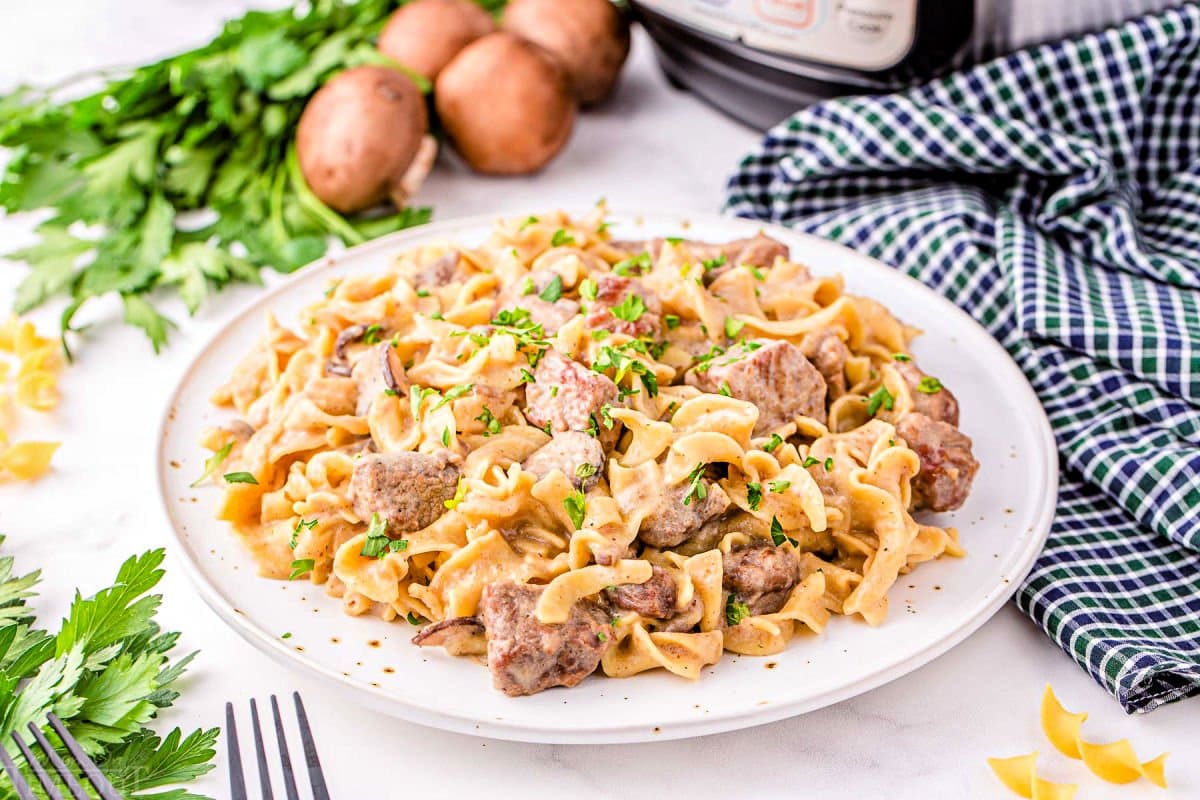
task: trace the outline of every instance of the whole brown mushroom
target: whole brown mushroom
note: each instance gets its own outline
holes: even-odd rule
[[[512,0],[505,9],[502,28],[541,46],[553,54],[566,69],[577,101],[584,106],[595,104],[606,98],[613,90],[630,49],[629,22],[610,0]]]
[[[435,85],[436,110],[446,132],[468,164],[479,172],[504,175],[531,173],[541,168],[562,149],[571,134],[576,110],[565,73],[553,57],[538,46],[509,33],[497,32],[482,38],[467,46],[443,69]]]
[[[496,27],[492,17],[476,3],[469,0],[414,0],[395,11],[385,25],[378,40],[378,48],[383,54],[432,81],[458,52],[473,41],[494,31]]]
[[[414,83],[400,71],[379,66],[359,66],[338,74],[313,95],[304,110],[297,126],[296,147],[300,168],[312,192],[328,206],[343,213],[355,213],[390,199],[400,208],[430,170],[436,153],[436,142],[427,134],[428,120],[424,97]]]

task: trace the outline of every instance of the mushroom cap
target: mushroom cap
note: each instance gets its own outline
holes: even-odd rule
[[[576,98],[581,105],[593,105],[605,99],[614,89],[630,49],[630,33],[628,19],[610,0],[511,0],[505,9],[501,27],[543,47],[555,56],[566,70]]]
[[[349,69],[335,76],[310,99],[301,116],[296,133],[297,154],[302,172],[312,191],[326,204],[342,213],[353,213],[376,205],[392,196],[403,202],[402,180],[421,147],[429,122],[423,95],[410,79],[395,69],[371,65]]]
[[[378,49],[385,55],[430,80],[434,80],[448,62],[469,43],[494,31],[496,27],[492,17],[476,3],[469,0],[416,0],[399,8],[388,20],[379,36]]]
[[[560,151],[570,137],[576,112],[567,77],[559,63],[545,50],[508,32],[495,32],[473,42],[460,52],[440,74],[435,87],[436,108],[443,127],[465,160],[477,171],[493,174],[526,174],[540,169]]]

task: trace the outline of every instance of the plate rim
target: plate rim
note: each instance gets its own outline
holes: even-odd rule
[[[299,269],[251,301],[198,344],[168,395],[156,429],[155,467],[160,508],[169,531],[171,561],[180,566],[205,604],[229,627],[260,652],[306,676],[322,679],[322,685],[363,706],[407,721],[464,734],[530,743],[599,744],[672,740],[744,729],[809,713],[878,688],[911,673],[962,643],[1006,604],[1032,569],[1048,538],[1056,506],[1060,476],[1056,442],[1045,410],[1025,375],[1002,345],[965,311],[914,278],[866,254],[829,239],[758,220],[704,212],[610,209],[606,217],[639,224],[658,223],[699,231],[707,225],[741,225],[803,241],[817,248],[833,249],[903,280],[924,300],[984,335],[1004,376],[1038,413],[1027,420],[1041,441],[1041,465],[1048,480],[1043,484],[1028,540],[1012,561],[1015,567],[1007,577],[1012,592],[992,592],[960,626],[897,663],[883,665],[861,679],[809,697],[713,714],[691,721],[674,722],[653,732],[640,722],[593,728],[558,727],[467,716],[397,697],[307,658],[245,616],[207,577],[193,556],[168,499],[167,440],[180,397],[209,350],[232,328],[252,316],[261,316],[278,296],[321,273],[338,269],[344,261],[383,249],[400,249],[412,240],[430,240],[450,232],[489,227],[503,215],[494,213],[455,217],[398,231],[320,258]],[[585,214],[586,210],[566,209],[572,219]]]

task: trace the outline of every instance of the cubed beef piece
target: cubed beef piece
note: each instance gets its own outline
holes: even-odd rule
[[[526,386],[526,417],[531,424],[544,428],[548,422],[552,431],[587,431],[592,423],[592,414],[599,420],[601,408],[607,403],[615,403],[618,393],[616,385],[608,377],[595,372],[550,348],[543,356],[534,371],[535,382]]]
[[[573,483],[576,488],[586,492],[593,488],[599,480],[605,464],[605,451],[599,440],[589,434],[577,431],[564,431],[554,434],[551,441],[526,458],[522,465],[523,469],[534,474],[539,480],[557,469]]]
[[[510,696],[530,695],[555,686],[572,687],[595,671],[611,639],[608,616],[596,603],[586,600],[575,603],[566,622],[553,625],[539,623],[535,608],[544,586],[504,582],[489,584],[483,590],[480,614],[486,627],[488,664],[495,687]]]
[[[753,615],[775,613],[783,607],[799,578],[798,564],[792,554],[786,549],[768,544],[758,544],[731,551],[723,557],[723,587],[734,595],[735,599],[746,604]]]
[[[541,294],[549,287],[556,277],[561,278],[556,272],[549,270],[536,270],[529,275],[527,280],[522,280],[503,288],[497,299],[495,313],[504,310],[523,309],[529,312],[531,322],[541,326],[546,336],[552,336],[567,322],[579,313],[581,307],[577,301],[564,296],[552,301],[541,298]]]
[[[959,420],[959,407],[956,399],[949,389],[941,386],[940,381],[931,378],[913,363],[897,361],[894,365],[910,388],[915,411],[932,419],[957,427]],[[922,380],[928,378],[924,391],[922,391]]]
[[[801,352],[817,369],[825,380],[827,388],[827,399],[830,403],[846,392],[845,366],[850,355],[848,347],[836,333],[827,329],[822,329],[807,334],[801,342]]]
[[[638,536],[644,544],[658,548],[666,548],[678,545],[697,532],[708,521],[722,514],[729,508],[731,501],[720,485],[702,479],[705,497],[699,499],[694,492],[689,499],[690,482],[672,487],[644,487],[657,493],[658,501],[653,512],[642,519]],[[623,503],[625,497],[615,497],[623,513],[628,513]]]
[[[614,607],[639,614],[644,617],[656,619],[666,619],[676,614],[677,588],[674,580],[666,570],[658,566],[653,566],[651,579],[641,584],[629,584],[618,586],[605,590],[607,598]]]
[[[365,521],[377,513],[387,521],[389,534],[412,532],[428,527],[446,511],[445,502],[455,496],[460,473],[455,457],[447,451],[431,454],[404,451],[392,453],[362,455],[355,463],[349,489],[355,514]]]
[[[919,455],[921,469],[912,482],[914,508],[938,511],[947,511],[959,508],[966,500],[980,463],[973,457],[971,439],[953,426],[913,411],[903,416],[896,425],[897,434]]]
[[[657,296],[635,279],[606,273],[597,279],[597,293],[589,308],[586,323],[591,329],[602,329],[635,337],[646,336],[658,336],[662,330],[662,308]],[[615,316],[611,309],[621,305],[623,317]],[[630,298],[639,298],[640,302]]]
[[[753,403],[760,411],[753,434],[757,436],[769,433],[803,415],[825,423],[827,385],[821,374],[795,346],[785,341],[770,341],[750,352],[743,347],[730,348],[729,352],[689,371],[686,376],[687,383],[710,393],[720,393],[724,387],[733,397]]]

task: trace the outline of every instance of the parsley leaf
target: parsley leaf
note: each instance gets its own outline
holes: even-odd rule
[[[882,405],[885,410],[893,410],[895,397],[888,390],[886,386],[880,385],[878,389],[869,396],[868,400],[867,411],[868,415],[874,417]]]
[[[598,295],[598,284],[590,278],[586,278],[580,282],[578,289],[581,297],[589,301],[595,301]]]
[[[448,390],[444,396],[435,404],[431,407],[430,411],[435,411],[453,401],[462,397],[473,390],[475,384],[471,383],[457,385]]]
[[[748,504],[753,512],[759,509],[763,496],[762,485],[758,482],[746,482]]]
[[[238,472],[226,473],[223,477],[227,484],[245,484],[258,485],[258,481],[252,473],[243,471]]]
[[[453,510],[464,500],[467,493],[467,485],[465,479],[460,477],[457,485],[455,494],[453,498],[443,502],[444,506],[449,510]]]
[[[551,303],[555,302],[561,298],[563,293],[563,283],[561,275],[555,274],[548,284],[539,294],[540,299]]]
[[[521,224],[518,230],[521,231],[533,224],[536,224],[539,220],[537,216],[529,215]]]
[[[706,273],[725,265],[728,259],[724,253],[714,258],[706,259],[701,262],[703,268]]]
[[[302,529],[313,530],[320,520],[316,518],[307,521],[300,517],[294,527],[289,542],[289,548],[294,550],[298,544],[298,538]]]
[[[288,580],[295,580],[311,572],[315,566],[315,559],[301,559],[293,560],[290,565],[291,570]]]
[[[366,558],[382,558],[387,552],[388,544],[391,540],[387,535],[387,521],[377,513],[373,513],[360,554]]]
[[[652,268],[652,259],[648,252],[644,251],[636,255],[616,263],[612,268],[614,273],[621,276],[628,276],[631,274],[640,275]]]
[[[211,477],[228,456],[232,449],[234,442],[230,441],[218,450],[214,452],[212,456],[204,461],[204,472],[190,485],[193,489],[198,486],[207,479]]]
[[[536,293],[536,287],[532,278],[527,275],[522,284],[522,290],[521,292],[522,296],[526,296]]]
[[[791,542],[793,546],[798,546],[798,541],[785,535],[783,528],[777,517],[773,516],[771,521],[770,532],[773,544],[780,547],[786,541]]]
[[[687,491],[684,496],[683,503],[686,506],[690,505],[693,499],[700,501],[706,499],[707,495],[707,488],[702,480],[706,467],[705,463],[699,463],[688,475],[689,485]]]
[[[741,332],[746,323],[733,317],[726,317],[724,323],[724,330],[725,334],[728,338],[733,339]]]
[[[788,489],[791,485],[790,481],[784,480],[776,480],[770,482],[768,485],[769,491],[773,493],[782,493]]]
[[[502,429],[501,423],[494,415],[490,408],[484,405],[481,414],[474,419],[480,422],[484,425],[484,436],[486,437],[500,433]]]
[[[678,315],[670,314],[664,315],[664,321],[670,331],[679,327],[681,323],[681,319]]]
[[[785,441],[777,434],[772,434],[769,440],[762,448],[765,452],[771,453]]]
[[[583,481],[596,474],[598,470],[597,466],[589,461],[578,464],[575,470],[575,476]]]
[[[920,380],[917,387],[918,391],[925,394],[935,394],[941,391],[943,387],[939,379],[932,376],[923,376]]]
[[[552,234],[551,245],[557,247],[576,243],[575,237],[566,231],[565,229],[559,228]]]
[[[586,515],[586,495],[581,491],[576,491],[564,498],[562,502],[568,516],[577,531],[581,529]]]
[[[900,362],[909,362],[912,360],[910,356],[902,353],[896,353],[892,356],[895,361]]]
[[[745,603],[737,600],[732,593],[728,598],[726,603],[725,614],[726,622],[729,627],[735,627],[751,615],[749,606]]]
[[[645,304],[642,298],[638,295],[634,294],[630,294],[622,300],[622,302],[611,307],[610,311],[614,317],[629,322],[635,322],[639,320],[646,310]]]

